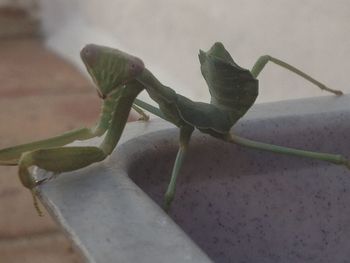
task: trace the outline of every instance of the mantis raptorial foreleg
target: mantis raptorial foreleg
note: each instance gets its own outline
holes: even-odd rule
[[[341,95],[344,93],[343,92],[339,90],[335,90],[328,87],[322,83],[318,81],[302,71],[291,65],[283,61],[268,55],[265,55],[258,58],[251,71],[252,75],[256,78],[260,73],[268,62],[270,61],[296,74],[309,81],[317,86],[322,90],[324,90],[333,93],[337,95]]]
[[[78,129],[71,131],[66,132],[61,135],[42,140],[20,145],[14,147],[10,147],[0,150],[0,165],[17,165],[22,153],[36,150],[46,148],[50,148],[63,146],[77,140],[86,140],[95,137],[103,135],[107,129],[114,109],[117,102],[116,100],[118,93],[113,93],[109,98],[105,99],[102,107],[99,121],[95,127],[89,128],[84,128]]]
[[[180,127],[179,151],[178,149],[178,151],[173,168],[170,181],[167,190],[165,194],[164,207],[165,211],[169,211],[171,203],[173,201],[175,193],[176,188],[176,184],[177,178],[183,163],[184,159],[186,155],[191,136],[193,132],[194,128],[190,126]]]
[[[117,144],[124,129],[126,123],[134,100],[141,91],[143,87],[138,83],[134,82],[129,84],[127,88],[123,88],[122,90],[117,92],[116,104],[114,108],[114,113],[110,118],[106,136],[99,147],[92,147],[88,146],[84,147],[61,147],[45,149],[40,149],[22,154],[19,163],[19,176],[21,181],[24,186],[31,190],[34,198],[34,204],[40,215],[41,214],[33,191],[34,187],[38,184],[29,172],[29,168],[34,165],[46,170],[56,173],[71,171],[85,167],[93,163],[102,161],[104,159],[111,153]]]
[[[0,150],[0,165],[17,165],[20,157],[21,157],[22,153],[38,149],[56,147],[62,146],[72,142],[76,140],[83,140],[91,138],[95,136],[91,130],[87,128],[80,129],[67,132],[59,136],[56,136],[48,139],[42,140],[7,148]]]

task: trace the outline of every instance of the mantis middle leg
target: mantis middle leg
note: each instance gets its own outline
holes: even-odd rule
[[[258,59],[251,70],[252,75],[256,78],[260,73],[268,62],[270,61],[296,74],[309,81],[317,86],[322,90],[326,90],[327,91],[335,94],[336,95],[341,95],[344,93],[343,92],[339,90],[335,90],[328,87],[322,83],[318,81],[302,71],[291,65],[283,61],[268,55],[265,55],[258,58]]]
[[[190,126],[185,126],[187,127],[181,127],[180,130],[180,140],[179,149],[176,157],[171,176],[171,179],[166,192],[165,194],[164,207],[165,211],[169,211],[172,202],[174,198],[176,187],[176,181],[181,168],[183,163],[183,161],[186,155],[190,139],[193,132],[194,128]]]

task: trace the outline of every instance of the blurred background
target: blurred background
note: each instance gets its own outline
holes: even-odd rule
[[[126,1],[116,0],[0,0],[0,148],[58,134],[66,130],[83,126],[91,126],[97,118],[100,102],[79,58],[79,50],[87,43],[105,44],[129,52],[142,58],[148,68],[165,84],[170,86],[180,93],[193,99],[207,101],[209,96],[205,83],[201,77],[197,55],[199,49],[208,50],[215,41],[222,41],[237,63],[249,69],[260,55],[269,54],[298,67],[332,88],[350,92],[346,77],[350,69],[349,55],[350,51],[350,6],[347,0],[322,1],[314,0],[269,0],[233,0],[203,1],[133,0]],[[40,219],[33,208],[31,196],[18,182],[16,167],[0,167],[0,262],[84,262],[47,213]],[[260,91],[258,102],[264,102],[304,97],[329,95],[291,73],[270,63],[259,77]],[[149,100],[146,94],[141,94],[145,100]]]

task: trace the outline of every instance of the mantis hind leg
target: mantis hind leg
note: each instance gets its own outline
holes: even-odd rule
[[[35,207],[40,216],[42,214],[39,208],[36,198],[35,187],[39,184],[46,180],[39,181],[39,182],[34,179],[30,173],[29,168],[34,165],[43,169],[57,173],[70,171],[85,167],[95,162],[99,162],[106,158],[107,155],[99,148],[95,147],[56,147],[58,148],[42,149],[24,153],[19,160],[19,177],[22,184],[32,192]]]
[[[294,73],[298,75],[312,83],[317,86],[322,90],[324,90],[335,94],[336,95],[341,95],[344,93],[343,92],[339,90],[335,90],[328,87],[322,83],[318,81],[302,71],[291,65],[283,61],[268,55],[266,55],[259,57],[259,58],[254,65],[251,71],[252,75],[256,78],[260,73],[268,62],[270,61]]]
[[[164,206],[164,210],[168,212],[175,195],[176,182],[178,175],[183,163],[183,161],[187,152],[189,142],[193,131],[193,127],[186,127],[184,128],[180,128],[180,144],[179,148],[173,168],[171,176],[171,179],[166,192],[165,195]]]
[[[255,141],[241,137],[231,133],[227,135],[226,141],[250,148],[282,154],[300,157],[304,157],[322,161],[324,161],[339,165],[342,165],[350,169],[350,160],[346,159],[344,156],[335,154],[323,153],[309,151],[280,146],[261,142]]]

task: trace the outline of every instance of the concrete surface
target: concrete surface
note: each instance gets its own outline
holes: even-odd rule
[[[152,120],[148,122],[136,122],[128,124],[117,147],[111,156],[103,162],[73,172],[65,173],[40,186],[42,198],[47,207],[55,216],[90,262],[106,263],[113,261],[141,263],[182,262],[209,262],[192,243],[184,238],[183,229],[214,262],[227,263],[235,262],[284,263],[310,263],[347,262],[350,249],[349,207],[350,199],[350,171],[344,167],[313,160],[280,155],[248,149],[225,143],[205,135],[195,133],[177,185],[177,192],[170,215],[183,230],[179,229],[144,193],[141,188],[158,204],[163,204],[163,196],[168,184],[178,145],[178,130],[161,120]],[[245,118],[234,126],[234,132],[247,138],[301,149],[340,154],[350,158],[350,95],[339,97],[335,96],[255,105]],[[96,145],[100,140],[93,140],[89,144]]]

